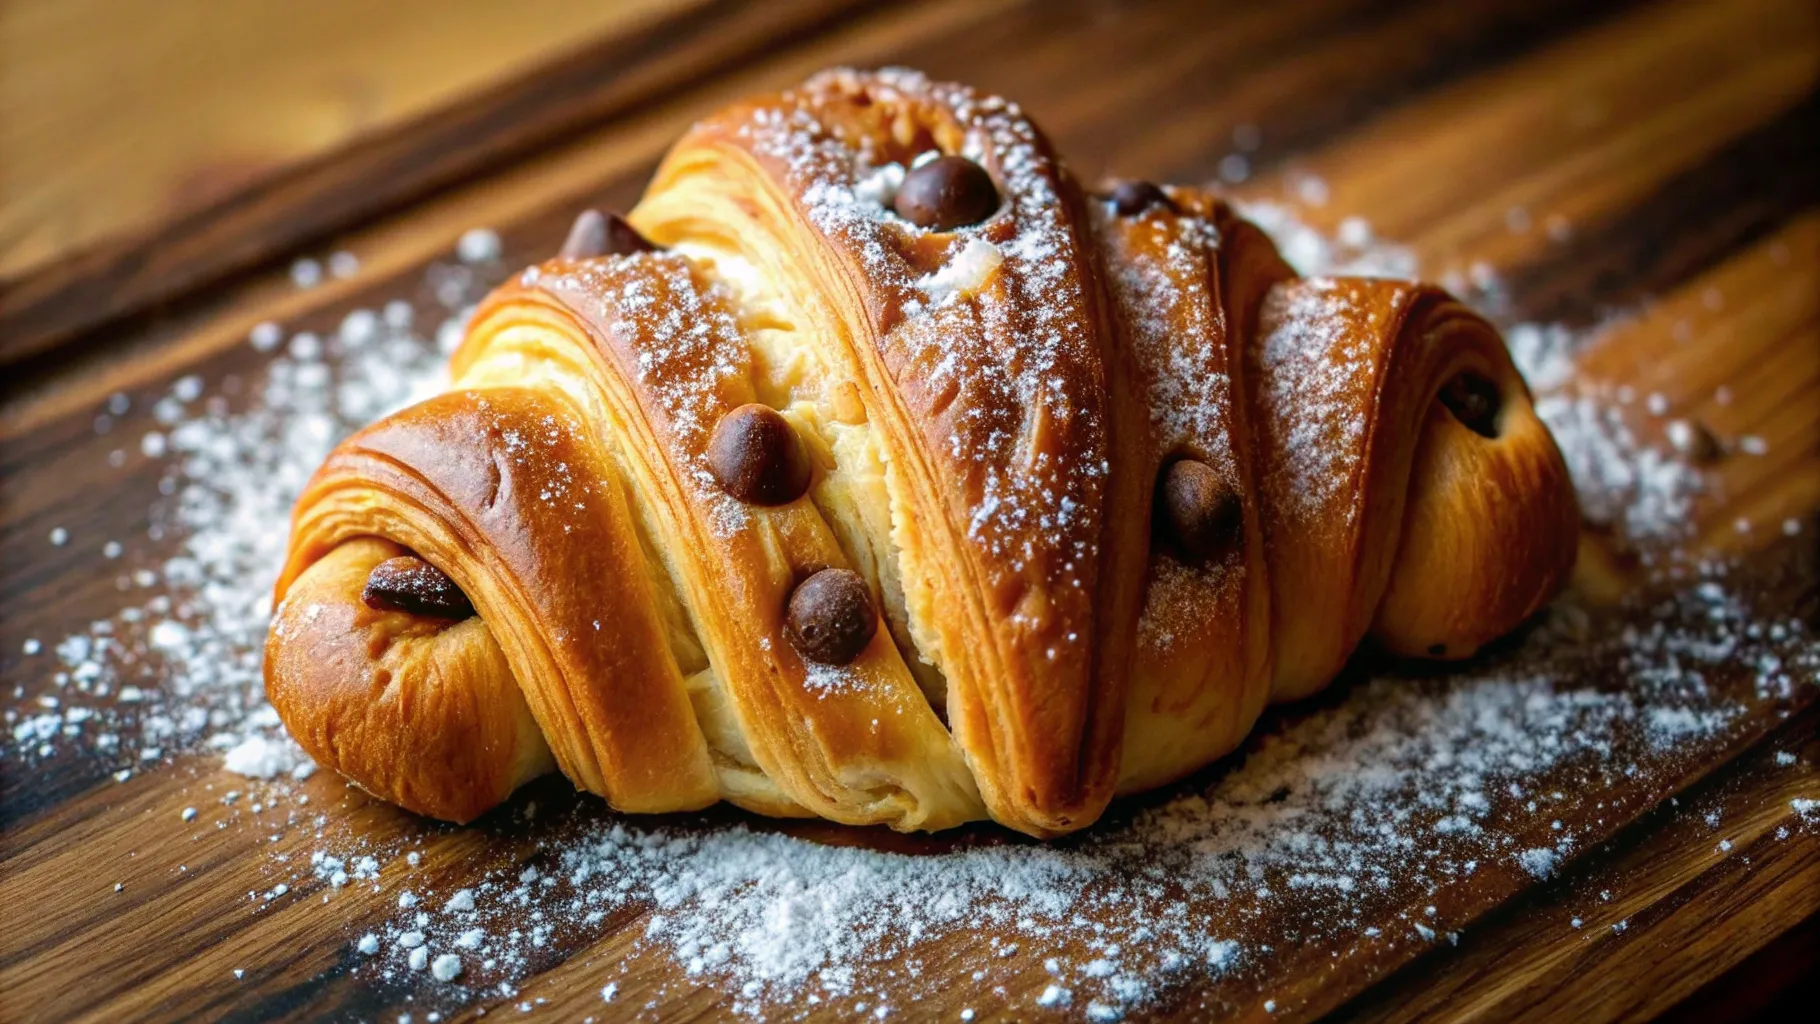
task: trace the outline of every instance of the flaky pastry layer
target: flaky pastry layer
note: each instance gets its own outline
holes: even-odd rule
[[[1398,656],[1463,659],[1530,616],[1565,583],[1579,523],[1565,467],[1495,329],[1438,289],[1403,281],[1298,278],[1263,234],[1215,196],[1179,187],[1144,205],[1086,195],[1015,104],[906,72],[833,72],[703,121],[674,147],[629,220],[658,250],[542,263],[497,290],[476,313],[453,363],[453,390],[364,430],[339,446],[299,501],[266,662],[270,699],[309,753],[384,798],[433,816],[468,821],[550,766],[624,811],[690,810],[723,798],[760,813],[929,830],[987,817],[1036,836],[1055,836],[1092,823],[1115,793],[1145,790],[1196,770],[1235,747],[1270,700],[1302,697],[1325,685],[1366,637]],[[717,424],[752,403],[781,412],[812,463],[807,493],[775,506],[736,499],[716,477],[709,448]],[[792,644],[785,610],[804,579],[830,567],[860,574],[882,625],[847,664],[813,662]],[[933,155],[961,155],[989,172],[1001,202],[984,222],[938,231],[892,213],[891,192]],[[455,624],[362,604],[364,573],[407,549],[446,573],[471,599],[478,616]],[[1209,552],[1160,530],[1159,481],[1185,459],[1228,514],[1231,537]],[[1495,390],[1495,422],[1470,424],[1441,396],[1463,378]]]

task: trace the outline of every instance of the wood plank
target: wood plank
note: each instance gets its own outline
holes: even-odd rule
[[[152,425],[143,405],[97,436],[91,417],[114,388],[155,396],[177,372],[257,377],[266,361],[241,342],[260,318],[327,333],[348,310],[407,293],[463,227],[501,227],[509,266],[549,251],[581,201],[627,202],[676,127],[730,93],[783,82],[825,62],[903,59],[1018,97],[1092,170],[1214,177],[1236,125],[1256,120],[1265,132],[1247,194],[1276,199],[1318,173],[1332,198],[1303,212],[1328,224],[1364,212],[1383,234],[1408,239],[1430,267],[1482,260],[1506,276],[1510,311],[1575,317],[1651,296],[1581,361],[1585,377],[1662,393],[1673,415],[1698,415],[1728,440],[1752,432],[1767,441],[1767,455],[1724,459],[1695,509],[1704,531],[1690,548],[1742,558],[1733,575],[1767,608],[1815,622],[1814,509],[1820,508],[1820,411],[1803,402],[1820,378],[1820,218],[1774,167],[1761,179],[1722,176],[1729,158],[1759,159],[1803,127],[1815,47],[1794,4],[1760,3],[1736,19],[1691,2],[1597,15],[1553,35],[1540,17],[1520,45],[1493,41],[1527,17],[1513,4],[1465,20],[1422,4],[1371,14],[1338,1],[1292,0],[1214,22],[1184,21],[1185,5],[1158,4],[1107,18],[1095,7],[975,9],[962,3],[862,19],[651,106],[499,176],[452,190],[337,240],[362,255],[361,277],[303,293],[268,275],[194,297],[166,323],[136,326],[118,347],[37,367],[36,387],[0,397],[0,671],[24,683],[18,640],[64,630],[117,606],[112,573],[93,570],[99,538],[143,536],[160,465],[134,454],[122,470],[96,474],[108,451]],[[508,814],[468,830],[427,824],[372,803],[321,773],[260,813],[220,795],[245,784],[207,757],[184,758],[113,784],[100,760],[59,755],[0,777],[0,904],[44,907],[0,941],[0,1015],[10,1019],[388,1017],[546,1001],[536,1009],[565,1020],[604,1012],[598,987],[617,979],[625,1012],[654,999],[666,1019],[727,1016],[736,996],[688,976],[642,936],[643,907],[555,936],[513,991],[460,994],[362,967],[349,942],[392,914],[401,888],[443,893],[493,870],[515,870],[611,817],[555,779],[534,786]],[[1437,893],[1400,891],[1367,909],[1385,937],[1314,927],[1291,911],[1251,921],[1235,908],[1204,907],[1208,929],[1261,952],[1227,975],[1176,979],[1133,1018],[1229,1013],[1253,1019],[1312,1019],[1405,966],[1353,1012],[1375,1020],[1538,1009],[1601,1021],[1644,1015],[1684,995],[1812,911],[1813,835],[1775,840],[1791,796],[1812,796],[1813,686],[1785,702],[1758,700],[1735,668],[1712,681],[1748,709],[1730,732],[1668,758],[1627,748],[1613,757],[1640,765],[1633,779],[1564,777],[1561,817],[1590,847],[1616,834],[1606,851],[1520,903],[1494,909],[1534,882],[1507,864]],[[982,936],[959,935],[920,951],[927,971],[949,980],[897,1013],[1028,1017],[1048,975],[1035,954],[992,958]],[[320,842],[418,850],[424,863],[333,893],[319,882],[264,900]],[[1683,816],[1650,808],[1690,785],[1689,804],[1718,793],[1738,834],[1727,858]],[[999,839],[976,831],[932,840],[854,834],[824,825],[761,825],[822,842],[873,843],[910,854]],[[1603,275],[1636,236],[1697,214],[1726,228],[1669,232],[1679,255]],[[1546,116],[1564,97],[1599,101],[1614,114],[1597,132],[1562,132]],[[1569,210],[1569,242],[1500,227],[1513,201],[1536,216]],[[1621,551],[1597,551],[1587,571],[1621,593],[1637,568]],[[1460,952],[1418,941],[1405,922],[1436,905],[1436,928],[1461,930]],[[1606,927],[1595,940],[1561,942],[1563,912]],[[1547,842],[1547,820],[1502,824],[1514,842]],[[1363,26],[1394,48],[1381,64],[1350,37]],[[1264,730],[1286,729],[1332,703],[1278,712]],[[1609,905],[1585,897],[1608,867],[1620,882]],[[1542,988],[1533,1004],[1471,995],[1514,991],[1527,980]],[[1667,421],[1637,404],[1630,425],[1653,438]],[[1757,772],[1775,750],[1802,750],[1802,766]],[[722,830],[741,817],[718,811],[678,827]],[[1351,82],[1365,97],[1333,115],[1331,91]],[[1702,965],[1661,955],[1659,938],[1700,951]],[[997,992],[967,982],[965,971],[990,960]],[[62,964],[97,964],[80,987],[62,983]],[[42,541],[60,523],[80,539],[64,549]],[[154,562],[172,549],[173,538],[134,547]],[[1793,539],[1774,528],[1790,516],[1809,526]],[[1586,678],[1623,678],[1623,666],[1605,662]],[[1461,132],[1498,151],[1453,147]],[[1089,44],[1096,74],[1078,71]],[[1403,57],[1435,54],[1411,71]]]
[[[1777,938],[1717,980],[1709,983],[1693,996],[1658,1018],[1660,1024],[1689,1024],[1717,1020],[1798,1020],[1820,995],[1820,916],[1815,916]]]
[[[1636,188],[1631,177],[1659,175],[1663,164],[1688,164],[1713,145],[1713,129],[1739,134],[1758,123],[1767,109],[1791,105],[1812,87],[1820,68],[1810,43],[1817,15],[1801,6],[1750,1],[1743,6],[1683,1],[1639,7],[1517,61],[1438,90],[1358,131],[1343,144],[1314,155],[1304,165],[1314,172],[1333,172],[1328,209],[1372,209],[1372,221],[1399,238],[1430,232],[1433,257],[1445,258],[1453,248],[1498,246],[1498,262],[1517,262],[1519,247],[1548,242],[1546,232],[1510,231],[1502,213],[1512,205],[1529,205],[1544,213],[1563,202],[1548,190],[1574,191],[1589,205],[1611,202],[1610,190]],[[1410,188],[1409,166],[1401,171],[1381,160],[1355,163],[1396,146],[1414,168],[1448,168],[1417,179],[1441,192]],[[1493,187],[1476,206],[1456,201],[1463,190]],[[1507,159],[1527,160],[1533,172],[1514,176],[1502,167]],[[1679,122],[1696,133],[1678,140],[1668,125]],[[1614,169],[1621,160],[1636,164],[1629,174]],[[1572,223],[1589,219],[1567,208]]]
[[[1312,145],[1354,118],[1394,105],[1395,98],[1568,32],[1599,9],[1560,0],[1540,5],[1506,0],[1479,6],[1468,30],[1445,5],[1412,3],[1387,17],[1378,4],[1357,0],[1307,0],[1221,11],[1221,32],[1171,33],[1199,5],[1166,2],[1130,8],[1100,40],[1135,82],[1075,74],[1060,47],[1106,22],[1093,3],[1042,6],[948,2],[870,17],[711,80],[621,122],[588,133],[551,153],[334,240],[361,260],[360,275],[299,294],[278,267],[227,293],[218,291],[101,333],[88,375],[71,358],[13,368],[15,392],[0,391],[0,438],[28,433],[45,420],[240,341],[260,318],[288,319],[327,300],[348,298],[383,276],[415,272],[469,226],[524,224],[529,240],[548,248],[566,225],[567,212],[584,202],[629,207],[657,159],[685,124],[740,96],[784,86],[830,64],[906,63],[1007,93],[1023,80],[1048,93],[1029,104],[1073,164],[1088,178],[1111,172],[1187,181],[1214,179],[1234,129],[1267,114],[1273,127],[1256,156],[1265,167],[1289,154],[1284,139]],[[1152,130],[1140,140],[1125,140],[1129,118],[1105,115],[1108,94],[1132,110],[1168,109],[1174,131]],[[1157,78],[1147,58],[1166,43],[1193,54],[1188,76]],[[1341,117],[1332,113],[1330,96],[1351,97]],[[548,249],[523,249],[508,230],[515,259]],[[131,359],[109,359],[109,349],[133,346]],[[1292,99],[1311,95],[1322,102],[1295,107]],[[1373,26],[1375,34],[1358,42],[1360,26]],[[1261,182],[1251,193],[1269,196],[1273,187]]]
[[[1424,956],[1331,1018],[1335,1024],[1427,1020],[1648,1020],[1656,1018],[1699,988],[1820,912],[1820,832],[1791,808],[1790,801],[1820,794],[1820,717],[1812,707],[1726,771],[1648,815],[1571,873],[1504,909],[1462,935],[1460,947]],[[1751,1019],[1731,1005],[1715,1007],[1720,1019]],[[1795,756],[1794,764],[1779,763],[1778,756]]]
[[[370,139],[362,139],[255,182],[232,196],[141,234],[98,245],[16,281],[0,283],[0,365],[15,362],[89,330],[258,265],[444,187],[492,169],[581,127],[604,121],[694,82],[710,69],[737,63],[838,23],[859,9],[862,0],[784,0],[763,4],[713,0],[612,36],[544,66],[534,75],[513,79]]]
[[[676,0],[636,0],[607,4],[578,0],[525,0],[508,6],[472,0],[397,0],[379,5],[343,0],[296,4],[201,0],[122,4],[108,0],[18,0],[0,8],[0,151],[8,155],[0,193],[0,279],[13,279],[55,258],[130,230],[145,232],[180,212],[218,201],[255,178],[361,135],[369,138],[455,98],[528,71],[583,41],[625,30],[677,6]]]

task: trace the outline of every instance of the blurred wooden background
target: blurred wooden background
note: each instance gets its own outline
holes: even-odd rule
[[[144,228],[221,199],[260,175],[425,112],[604,34],[627,30],[690,3],[685,0],[8,0],[0,5],[0,279],[12,278],[108,237]]]

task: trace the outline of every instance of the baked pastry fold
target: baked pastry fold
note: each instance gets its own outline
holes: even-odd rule
[[[1559,590],[1572,564],[1578,520],[1566,469],[1495,329],[1437,289],[1402,281],[1298,278],[1263,233],[1211,193],[1121,185],[1105,196],[1083,193],[1016,105],[906,72],[834,72],[703,121],[672,149],[627,224],[591,222],[580,251],[524,271],[480,306],[453,361],[453,390],[374,425],[340,445],[299,500],[266,661],[269,696],[307,751],[378,795],[424,814],[468,821],[550,766],[623,811],[686,810],[724,799],[761,813],[930,830],[984,817],[1041,837],[1087,826],[1115,793],[1146,789],[1193,771],[1235,747],[1269,700],[1301,698],[1325,685],[1366,637],[1399,656],[1461,658],[1520,623]],[[429,564],[469,599],[475,615],[428,613],[374,598],[378,566],[395,557]]]

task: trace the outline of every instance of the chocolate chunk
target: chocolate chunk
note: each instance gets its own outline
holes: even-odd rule
[[[1667,426],[1667,435],[1672,444],[1680,451],[1698,464],[1709,465],[1720,461],[1726,453],[1725,444],[1700,420],[1672,420]]]
[[[724,490],[738,500],[756,505],[773,506],[789,503],[802,495],[810,484],[811,468],[806,454],[790,423],[774,409],[755,403],[732,409],[716,426],[707,449],[708,466]]]
[[[1457,374],[1444,385],[1438,398],[1464,426],[1487,438],[1497,438],[1497,422],[1501,407],[1501,399],[1494,383],[1481,375],[1468,371]]]
[[[1164,470],[1159,481],[1157,502],[1161,527],[1184,555],[1199,562],[1209,560],[1236,545],[1242,528],[1242,508],[1239,496],[1206,462],[1184,457],[1171,463]]]
[[[1175,205],[1162,188],[1151,182],[1139,180],[1129,180],[1118,183],[1111,191],[1108,198],[1115,212],[1122,216],[1139,216],[1155,204],[1171,210],[1175,210]]]
[[[871,641],[877,629],[877,617],[869,588],[861,576],[851,570],[830,568],[818,571],[796,587],[788,602],[786,630],[792,644],[802,656],[812,661],[832,665],[847,665],[862,652]]]
[[[908,172],[898,190],[893,205],[899,216],[920,227],[943,231],[984,221],[996,211],[1000,202],[997,190],[989,173],[977,163],[960,156],[944,156],[928,162]]]
[[[643,252],[661,251],[661,247],[647,239],[619,214],[609,213],[605,215],[606,255],[630,255]]]
[[[608,255],[627,255],[643,252],[655,251],[660,248],[646,239],[622,217],[614,213],[602,214],[599,210],[587,209],[577,216],[559,253],[560,257],[574,259],[590,258]]]
[[[363,603],[377,610],[396,610],[414,614],[462,620],[475,614],[472,604],[459,587],[442,571],[415,556],[403,555],[385,560],[373,568],[362,594]]]
[[[558,254],[560,258],[579,259],[595,257],[605,254],[606,249],[606,222],[599,210],[585,209],[576,218]]]

